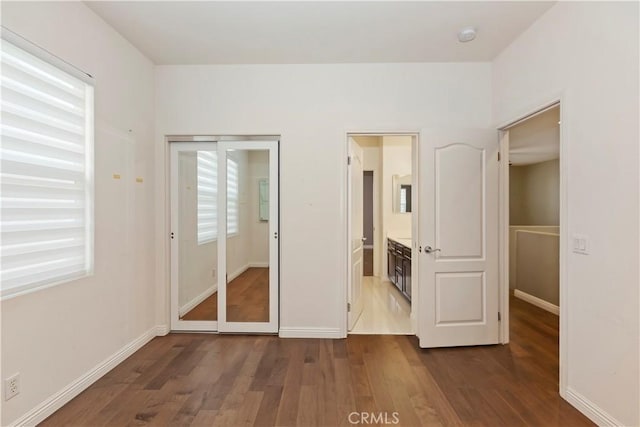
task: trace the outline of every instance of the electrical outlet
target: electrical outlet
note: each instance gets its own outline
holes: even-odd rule
[[[12,376],[6,379],[5,380],[5,400],[8,400],[20,393],[20,380],[19,373],[17,373]]]
[[[216,269],[212,269],[212,276],[215,280],[216,276]]]

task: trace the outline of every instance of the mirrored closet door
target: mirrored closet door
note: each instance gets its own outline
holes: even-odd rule
[[[218,264],[221,277],[226,277],[219,285],[218,326],[219,332],[259,333],[278,332],[278,326],[278,164],[277,141],[221,141],[218,148],[218,169],[223,178],[218,181],[225,184],[219,187],[218,212],[224,213],[218,216],[218,227],[221,238],[218,247]]]
[[[171,330],[212,331],[246,333],[278,333],[278,247],[278,140],[241,140],[232,137],[206,142],[174,142],[170,144],[171,158]]]
[[[218,210],[218,149],[216,142],[181,142],[171,144],[171,326],[171,330],[214,331],[218,330],[218,257],[219,243],[217,214]]]

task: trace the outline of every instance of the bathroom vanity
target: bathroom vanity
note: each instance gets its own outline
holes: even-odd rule
[[[388,276],[390,280],[407,299],[411,302],[411,239],[387,238],[387,245]]]

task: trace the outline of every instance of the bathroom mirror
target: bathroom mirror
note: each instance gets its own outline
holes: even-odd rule
[[[412,175],[406,175],[402,176],[398,175],[393,175],[392,189],[393,209],[393,213],[410,213],[412,210],[412,193],[411,189],[412,185]]]

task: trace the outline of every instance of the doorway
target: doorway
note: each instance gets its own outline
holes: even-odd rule
[[[349,268],[347,292],[347,332],[353,334],[415,334],[416,309],[412,301],[417,283],[413,260],[414,244],[412,238],[416,225],[417,203],[411,203],[417,188],[413,172],[418,139],[416,134],[348,134],[349,158],[348,186],[349,244]]]
[[[505,154],[501,167],[501,224],[501,281],[503,285],[503,305],[506,315],[503,331],[503,342],[508,342],[511,329],[517,326],[510,321],[517,321],[520,329],[525,325],[535,325],[536,333],[531,335],[531,340],[541,336],[549,342],[559,343],[558,347],[539,356],[540,360],[559,367],[560,390],[564,382],[562,353],[565,339],[562,326],[566,320],[562,314],[563,258],[565,213],[563,200],[566,196],[566,182],[562,179],[565,161],[562,154],[561,119],[561,107],[559,102],[554,102],[501,128],[501,153]]]
[[[171,330],[249,333],[278,333],[279,281],[278,139],[271,137],[170,137],[171,261]]]

